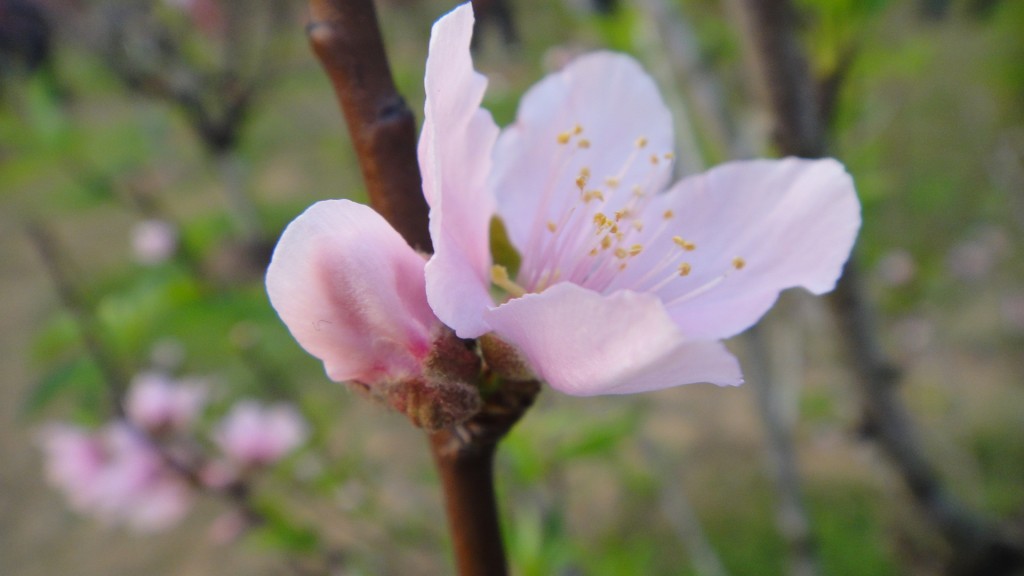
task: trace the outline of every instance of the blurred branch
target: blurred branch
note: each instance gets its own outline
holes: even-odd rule
[[[768,466],[773,478],[778,498],[777,509],[777,523],[789,550],[789,574],[796,576],[813,576],[820,573],[817,546],[805,506],[797,462],[797,457],[792,438],[792,427],[787,424],[781,405],[782,393],[780,386],[786,381],[778,376],[779,369],[772,361],[773,356],[768,339],[773,336],[771,328],[779,328],[763,321],[746,332],[746,341],[751,361],[748,366],[750,374],[749,379],[757,397],[757,404],[765,431],[767,448]]]
[[[699,576],[727,576],[728,573],[707,537],[693,507],[682,486],[673,486],[659,490],[659,503],[661,513],[670,524],[685,547],[695,573]],[[657,477],[668,478],[672,473],[669,464],[672,458],[649,439],[641,437],[639,441],[640,454]]]
[[[432,246],[428,230],[428,208],[422,190],[417,155],[417,137],[414,117],[393,82],[372,0],[311,0],[308,36],[313,49],[331,80],[346,120],[367,188],[371,206],[396,228],[411,246],[423,252],[431,252]]]
[[[128,386],[128,378],[123,368],[113,355],[109,354],[103,340],[102,329],[89,304],[80,291],[69,265],[52,233],[42,223],[34,222],[26,226],[26,235],[40,257],[63,307],[73,316],[88,355],[92,358],[106,383],[111,404],[115,413],[120,417],[124,416],[123,398]]]
[[[851,257],[830,301],[864,404],[867,429],[902,477],[917,504],[938,529],[955,552],[949,569],[951,574],[1010,574],[1024,564],[1024,545],[1011,540],[985,518],[969,509],[942,484],[936,471],[925,458],[911,418],[895,387],[899,372],[885,354],[878,339],[873,312],[861,284],[856,260]],[[734,0],[747,40],[748,52],[773,120],[773,136],[780,153],[815,158],[827,155],[826,130],[815,93],[816,85],[796,36],[794,8],[788,0]]]

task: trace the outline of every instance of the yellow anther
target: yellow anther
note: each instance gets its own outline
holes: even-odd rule
[[[674,159],[675,155],[671,152],[668,152],[663,155],[664,160],[670,160]]]
[[[674,214],[675,213],[671,210],[666,210],[663,214],[663,218],[667,220],[673,218]]]
[[[492,268],[492,283],[502,289],[512,297],[519,297],[525,294],[526,290],[511,280],[505,267],[495,264]]]
[[[606,235],[602,238],[601,243],[601,248],[605,250],[607,250],[612,244],[612,239],[610,235]]]
[[[592,190],[584,193],[583,198],[584,202],[588,202],[594,199],[598,199],[599,200],[604,201],[605,198],[602,192],[598,190]]]
[[[613,223],[610,228],[609,231],[611,234],[615,234],[617,237],[620,233],[620,232],[617,224]]]
[[[585,138],[581,138],[577,143],[578,147],[582,149],[586,149],[590,147],[590,143],[591,144],[589,140]]]
[[[629,256],[636,256],[640,254],[643,250],[643,246],[639,244],[635,244],[629,247]]]
[[[631,191],[632,195],[639,198],[644,196],[645,192],[643,190],[639,185],[636,185],[631,188]]]
[[[659,163],[659,157],[653,154],[650,156],[650,160],[651,164],[656,165]]]
[[[691,264],[684,262],[679,265],[678,270],[680,276],[686,276],[690,274],[692,269]]]
[[[621,262],[618,267],[619,271],[622,271],[626,269],[627,267],[627,263],[625,262]]]
[[[636,141],[636,147],[641,149],[647,146],[649,140],[645,137],[639,137]]]
[[[573,130],[573,134],[578,135],[583,132],[583,128],[580,124],[576,124]]]
[[[581,193],[585,188],[588,182],[591,174],[589,168],[583,167],[580,171],[579,175],[575,181],[576,186],[580,189]]]
[[[695,243],[685,240],[679,236],[673,236],[673,242],[681,248],[687,251],[692,251],[696,249]]]
[[[643,229],[643,222],[639,220],[635,220],[631,222],[632,227],[640,233]]]
[[[571,137],[571,135],[567,132],[563,132],[557,135],[557,142],[564,145],[568,143]]]
[[[591,170],[587,167],[585,166],[581,168],[580,173],[580,177],[586,178],[589,179],[591,175]]]
[[[616,258],[623,259],[627,257],[629,253],[625,248],[619,247],[615,249],[614,254]]]
[[[599,229],[603,229],[609,225],[610,221],[607,216],[601,212],[597,212],[593,217],[594,224],[598,226]]]
[[[630,215],[630,211],[627,207],[622,209],[615,212],[615,219],[617,222]]]
[[[620,242],[622,241],[624,237],[624,233],[620,231],[619,232],[617,228],[612,232],[615,236],[616,240]]]
[[[741,270],[747,265],[744,259],[740,257],[737,257],[732,260],[733,267],[737,270]]]
[[[548,221],[547,224],[547,229],[552,233],[556,232],[557,228],[557,227],[556,223],[552,221]]]
[[[596,256],[598,253],[599,252],[598,248],[594,248],[589,251],[589,255],[592,256]]]

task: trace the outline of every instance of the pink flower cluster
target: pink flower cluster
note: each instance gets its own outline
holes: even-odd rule
[[[308,428],[295,408],[281,404],[267,407],[253,401],[243,401],[236,404],[216,426],[213,440],[221,454],[212,456],[200,452],[196,425],[205,407],[206,386],[194,380],[177,380],[159,372],[145,372],[134,378],[125,401],[126,419],[113,421],[95,430],[60,424],[50,425],[41,432],[39,440],[44,456],[47,481],[65,495],[74,510],[112,525],[121,525],[139,532],[157,531],[175,525],[189,510],[197,488],[218,490],[246,479],[248,474],[270,466],[302,445],[307,440]]]
[[[628,56],[603,51],[579,57],[535,85],[523,96],[515,122],[501,130],[481,104],[487,80],[474,70],[469,47],[474,21],[471,5],[465,3],[433,26],[426,66],[425,118],[418,150],[434,250],[428,261],[371,209],[343,199],[316,203],[289,225],[281,238],[265,278],[271,302],[298,342],[324,363],[329,378],[373,387],[403,377],[415,379],[425,368],[434,334],[445,325],[466,340],[483,336],[511,345],[537,377],[564,393],[582,395],[635,393],[695,382],[735,385],[743,382],[738,362],[721,342],[754,324],[771,307],[781,290],[799,286],[819,295],[832,289],[852,248],[860,223],[860,208],[851,178],[836,160],[785,159],[732,162],[672,184],[673,120],[652,79]],[[503,228],[518,258],[495,261],[508,250],[494,250],[497,228]]]
[[[170,468],[149,440],[124,422],[114,422],[96,431],[65,425],[54,425],[42,431],[41,442],[46,462],[46,475],[49,482],[64,493],[75,511],[92,516],[108,524],[123,525],[141,532],[157,531],[177,523],[189,509],[193,493],[183,479]]]

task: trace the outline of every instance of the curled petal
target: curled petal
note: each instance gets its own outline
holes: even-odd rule
[[[710,382],[725,385],[739,384],[743,380],[736,360],[719,342],[687,341],[667,315],[660,301],[651,295],[620,291],[607,297],[570,283],[560,283],[539,294],[531,294],[512,300],[489,312],[488,319],[498,336],[517,346],[529,361],[539,377],[564,393],[580,396],[633,393],[656,390],[689,383]]]
[[[385,377],[401,377],[420,373],[422,361],[429,351],[431,332],[438,323],[426,302],[423,272],[424,261],[381,216],[368,207],[345,200],[331,200],[314,204],[288,226],[276,248],[266,276],[267,289],[272,304],[297,341],[310,353],[323,361],[328,376],[337,381],[354,380],[371,383]]]
[[[489,247],[489,227],[496,203],[484,186],[491,164],[491,151],[499,131],[489,112],[480,107],[487,82],[485,77],[475,71],[469,49],[474,20],[471,6],[467,2],[436,22],[432,30],[425,79],[425,117],[418,150],[424,193],[430,206],[430,230],[435,252],[426,268],[428,300],[440,319],[463,337],[475,337],[487,331],[480,314],[492,303],[489,292],[491,259]]]
[[[835,160],[809,160],[790,158],[782,160],[759,160],[728,163],[677,184],[657,201],[653,212],[671,211],[674,215],[660,241],[670,245],[674,234],[696,247],[684,256],[691,273],[657,291],[672,318],[687,336],[702,339],[725,339],[751,326],[768,310],[783,289],[801,286],[817,295],[832,290],[851,251],[860,223],[860,208],[851,178]]]

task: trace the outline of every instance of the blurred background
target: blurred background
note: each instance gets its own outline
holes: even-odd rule
[[[262,271],[281,228],[312,202],[327,198],[366,200],[360,175],[331,87],[305,41],[306,6],[295,0],[0,1],[0,575],[299,574],[305,558],[328,554],[341,574],[443,574],[452,571],[439,493],[423,435],[405,420],[326,380],[319,363],[301,351],[268,305]],[[893,364],[918,453],[950,496],[974,517],[992,520],[1010,539],[1024,532],[1024,3],[1016,0],[798,0],[800,37],[824,98],[831,150],[855,177],[865,220],[857,248],[866,294],[876,313],[874,332]],[[497,462],[507,545],[516,575],[721,574],[926,575],[944,573],[960,553],[914,498],[894,462],[881,452],[826,302],[788,293],[754,336],[733,339],[750,382],[733,390],[698,384],[636,397],[568,398],[548,390],[503,445]],[[313,433],[311,442],[258,480],[255,498],[273,521],[243,534],[223,534],[224,501],[201,497],[183,523],[158,533],[138,534],[75,514],[45,481],[37,431],[52,420],[94,426],[110,418],[109,382],[151,369],[208,381],[214,417],[237,397],[298,404]],[[485,102],[502,126],[512,120],[522,91],[581,52],[606,48],[632,53],[652,72],[675,114],[681,175],[734,157],[773,154],[736,2],[712,0],[491,0],[491,15],[478,24],[476,64],[491,80]],[[453,2],[392,0],[377,3],[396,82],[421,120],[422,74],[430,26]]]

